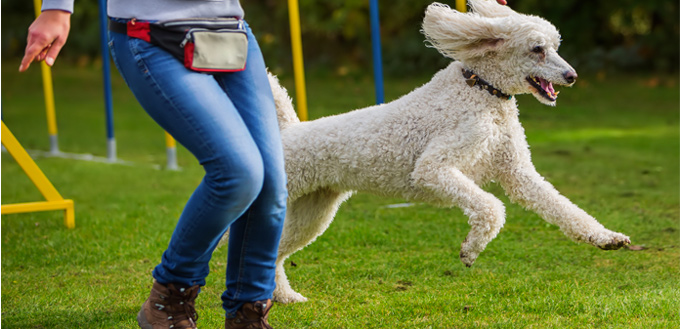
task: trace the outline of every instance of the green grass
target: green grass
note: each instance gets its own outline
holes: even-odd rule
[[[469,227],[459,209],[442,209],[423,204],[408,208],[388,208],[384,206],[404,201],[357,194],[342,207],[330,229],[309,247],[293,255],[287,270],[293,287],[311,300],[307,303],[274,306],[270,322],[280,328],[680,328],[680,270],[678,88],[676,78],[662,78],[660,86],[650,87],[649,77],[619,76],[604,80],[582,78],[574,88],[563,90],[557,109],[541,106],[532,97],[520,96],[520,112],[537,167],[560,191],[611,229],[630,235],[634,245],[645,246],[645,250],[602,251],[588,245],[576,244],[535,215],[507,202],[499,186],[487,186],[507,204],[507,224],[469,270],[456,257]],[[150,271],[160,258],[184,203],[201,178],[202,170],[184,148],[179,151],[181,171],[154,170],[150,165],[165,164],[163,132],[147,117],[116,74],[113,84],[119,158],[136,163],[132,166],[49,158],[36,161],[64,197],[76,200],[76,229],[66,230],[61,212],[2,215],[2,326],[6,328],[136,328],[135,316],[151,285]],[[100,76],[96,70],[58,64],[54,71],[60,142],[62,151],[105,156],[105,138]],[[48,144],[39,70],[35,67],[25,74],[17,74],[11,62],[2,70],[2,118],[27,149],[48,150]],[[371,104],[373,96],[371,79],[356,80],[308,76],[310,115],[314,118]],[[220,303],[227,248],[220,248],[213,258],[208,282],[198,301],[201,328],[219,328],[224,320]],[[11,157],[2,152],[2,204],[38,200],[42,198]],[[386,81],[387,99],[392,99],[429,80],[425,77]],[[292,91],[291,80],[284,77],[284,82]]]

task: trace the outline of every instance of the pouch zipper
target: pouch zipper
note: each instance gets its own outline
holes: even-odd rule
[[[187,30],[184,38],[180,45],[181,48],[184,48],[187,43],[193,39],[192,35],[194,32],[203,31],[218,31],[205,28],[192,28],[188,30]],[[225,33],[244,33],[245,35],[245,30],[243,27],[243,21],[239,19],[239,24],[238,29],[236,29],[232,31],[226,32],[222,32]]]
[[[159,22],[159,24],[166,27],[181,26],[187,25],[198,24],[205,26],[218,26],[227,24],[231,23],[235,23],[237,29],[243,29],[243,22],[241,19],[233,18],[216,18],[214,19],[194,19],[196,20],[186,19],[171,20]]]

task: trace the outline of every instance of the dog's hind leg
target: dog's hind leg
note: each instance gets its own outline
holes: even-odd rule
[[[351,196],[352,192],[338,192],[325,188],[305,195],[289,203],[280,244],[276,267],[276,288],[274,292],[274,301],[285,303],[304,302],[306,298],[292,289],[285,273],[284,262],[291,255],[311,243],[328,228],[341,203]]]

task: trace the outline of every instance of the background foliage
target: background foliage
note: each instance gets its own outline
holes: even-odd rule
[[[562,55],[578,69],[585,68],[591,71],[636,70],[677,71],[679,63],[679,46],[678,1],[650,0],[646,1],[626,0],[609,1],[603,0],[586,1],[580,0],[547,1],[531,0],[509,0],[510,5],[518,11],[545,17],[559,28],[565,41],[561,50]],[[371,57],[368,0],[330,0],[324,1],[300,0],[301,18],[305,64],[309,67],[331,70],[339,74],[362,74],[371,70]],[[395,0],[381,2],[380,15],[384,66],[387,75],[406,75],[416,73],[433,64],[444,65],[447,61],[434,50],[425,48],[419,30],[425,7],[434,0]],[[243,1],[249,23],[257,33],[266,58],[274,71],[280,74],[291,70],[290,66],[282,66],[278,63],[290,63],[290,50],[288,12],[286,1],[264,0]],[[83,63],[98,57],[99,50],[97,17],[98,9],[97,0],[76,0],[75,13],[72,18],[72,33],[67,46],[62,57]],[[24,0],[2,0],[2,58],[21,56],[25,44],[26,30],[33,18],[32,2]]]

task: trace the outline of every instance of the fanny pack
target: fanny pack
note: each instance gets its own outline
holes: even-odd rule
[[[125,23],[109,20],[109,29],[114,32],[120,33],[149,42],[162,48],[176,57],[189,69],[200,72],[214,73],[243,71],[246,65],[248,42],[244,21],[236,18],[198,18],[196,19],[188,19],[161,21],[154,23],[132,20]]]

